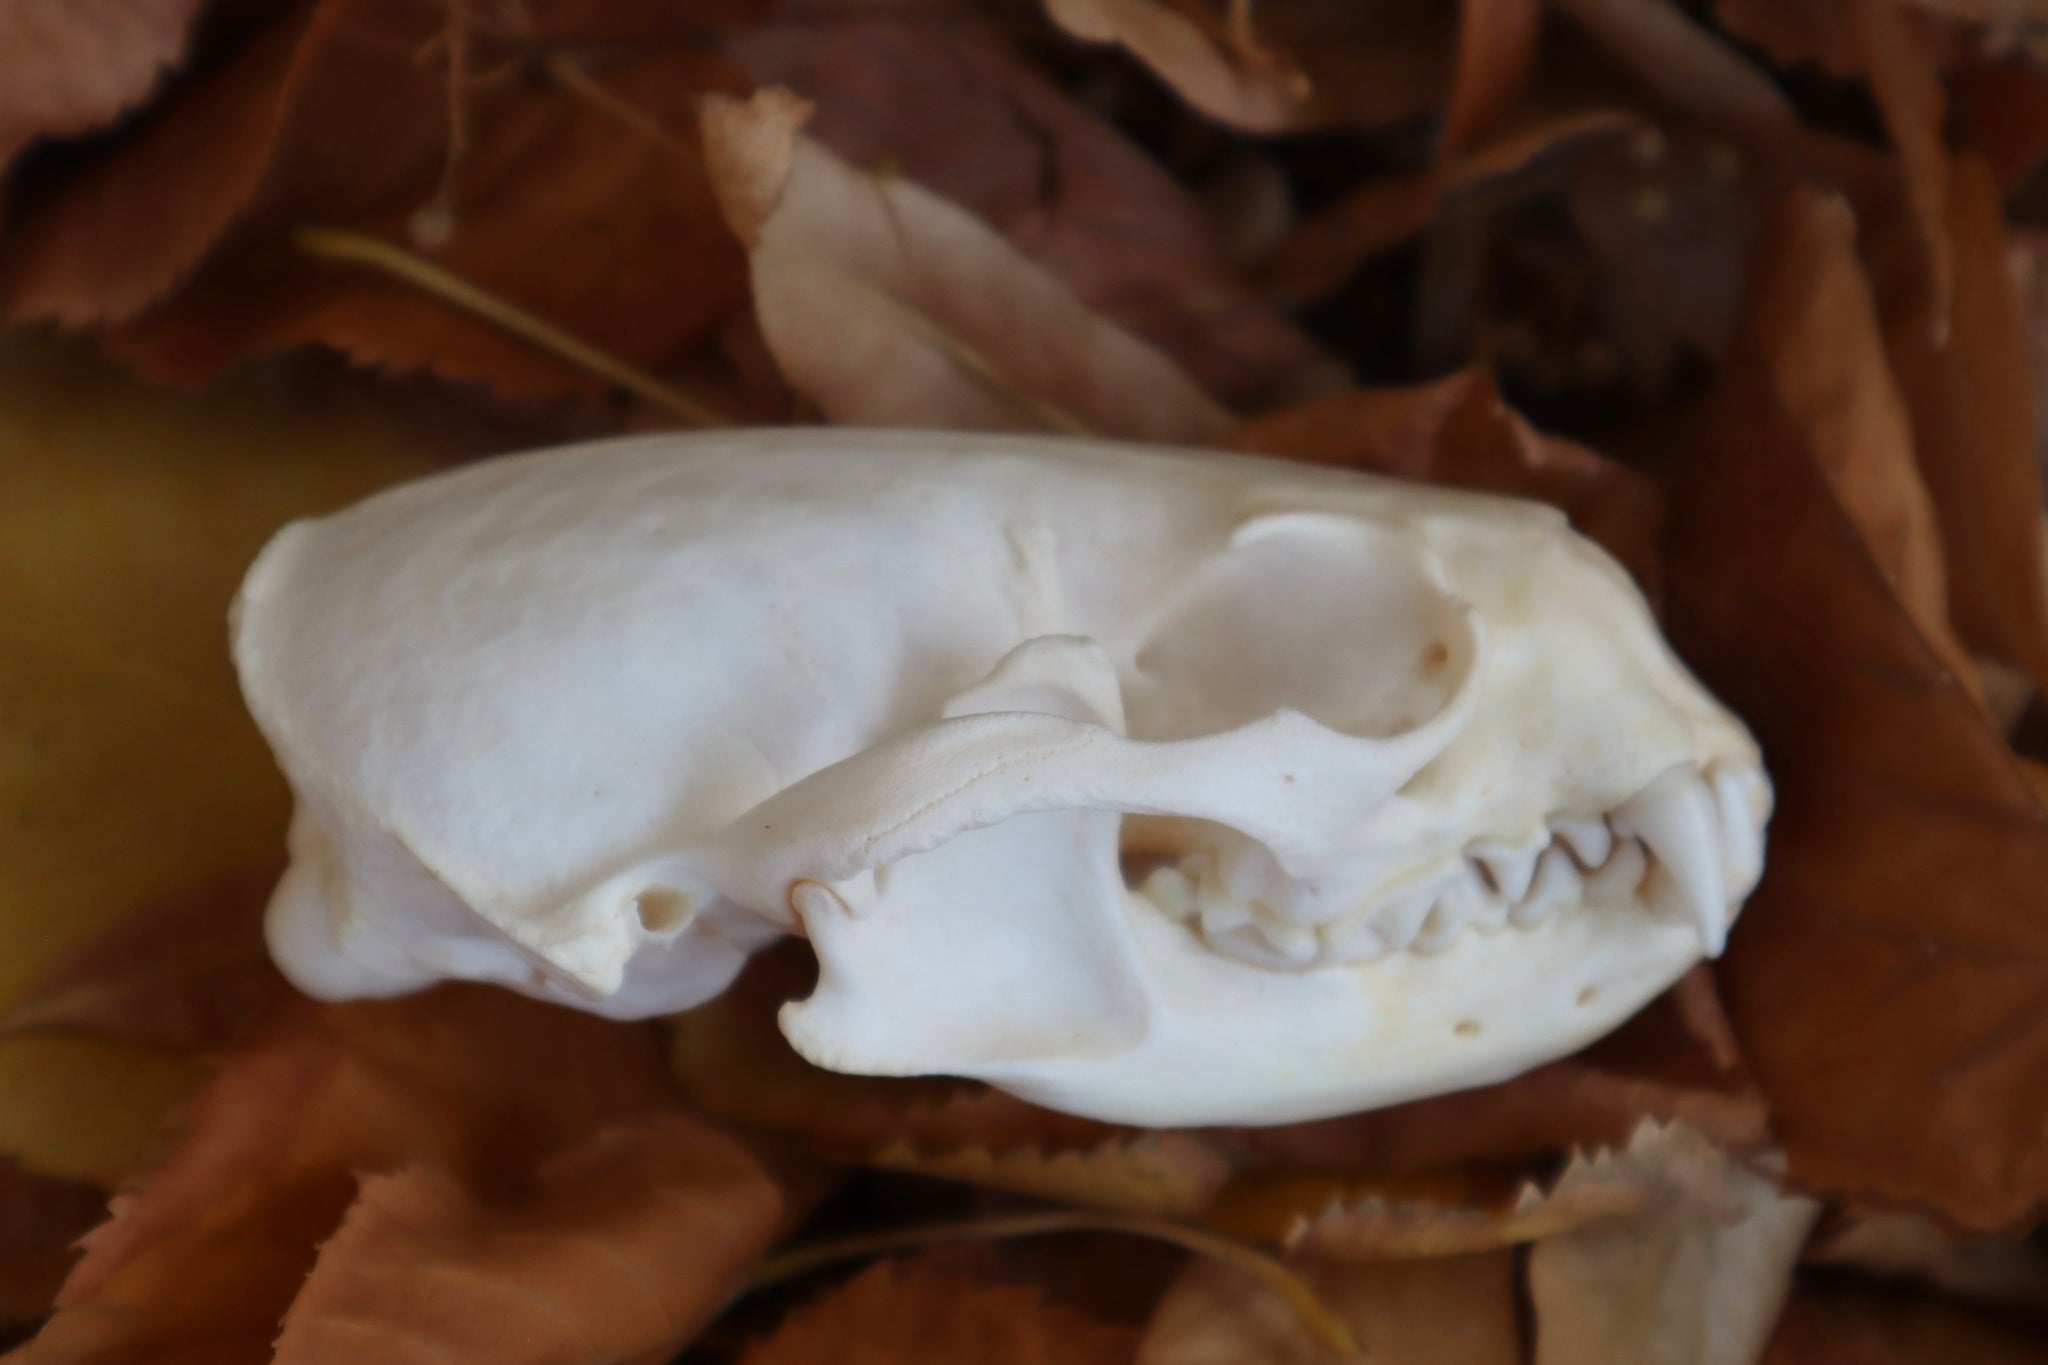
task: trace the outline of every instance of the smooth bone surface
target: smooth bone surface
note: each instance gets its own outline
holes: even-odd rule
[[[711,998],[764,943],[803,934],[821,963],[816,993],[784,1009],[783,1031],[814,1063],[851,1072],[975,1076],[1057,1109],[1140,1124],[1276,1123],[1340,1113],[1493,1081],[1573,1050],[1610,1029],[1720,943],[1760,873],[1771,794],[1754,741],[1674,658],[1628,576],[1549,507],[1237,456],[1075,440],[833,429],[636,438],[488,461],[284,529],[250,569],[233,617],[244,694],[296,793],[291,866],[269,910],[273,955],[303,989],[329,999],[400,993],[446,978],[483,980],[621,1018],[675,1012]]]

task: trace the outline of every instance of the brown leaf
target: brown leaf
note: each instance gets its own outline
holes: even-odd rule
[[[1562,1198],[1577,1181],[1590,1185],[1647,1184],[1651,1202],[1636,1216],[1592,1221],[1536,1245],[1529,1257],[1529,1284],[1536,1317],[1536,1365],[1577,1365],[1581,1362],[1654,1360],[1672,1365],[1750,1365],[1761,1353],[1789,1289],[1800,1248],[1820,1209],[1813,1201],[1781,1194],[1774,1180],[1736,1163],[1688,1128],[1645,1123],[1622,1153],[1603,1153],[1574,1166],[1557,1187]]]
[[[1090,1149],[1046,1150],[1026,1147],[995,1150],[980,1145],[934,1151],[898,1142],[867,1158],[868,1165],[949,1179],[1066,1204],[1161,1217],[1187,1217],[1205,1210],[1229,1179],[1231,1167],[1218,1148],[1194,1135],[1169,1131],[1111,1140]]]
[[[1204,214],[1178,179],[1099,116],[1063,91],[1020,55],[987,15],[968,5],[917,0],[779,0],[772,21],[735,36],[728,51],[761,85],[786,85],[817,106],[805,130],[853,166],[899,175],[972,213],[1061,280],[1091,309],[1173,358],[1210,394],[1239,411],[1260,411],[1343,386],[1345,371],[1235,277]]]
[[[1048,13],[1065,31],[1085,41],[1118,44],[1147,66],[1199,112],[1233,127],[1266,134],[1334,127],[1379,127],[1413,117],[1438,104],[1450,86],[1454,43],[1447,7],[1428,0],[1380,0],[1369,6],[1343,0],[1300,0],[1264,7],[1214,5],[1208,0],[1045,0]]]
[[[2002,191],[2010,193],[2022,187],[2048,156],[2048,75],[2027,62],[2008,60],[1975,65],[1956,74],[1950,85],[1951,126],[1956,144],[1983,157]],[[1969,250],[1959,245],[1959,259],[1966,264]]]
[[[721,1306],[774,1238],[783,1209],[775,1183],[744,1147],[698,1121],[679,1115],[662,1115],[596,1134],[541,1166],[533,1194],[508,1205],[480,1201],[448,1174],[424,1166],[367,1178],[338,1232],[321,1247],[318,1260],[284,1321],[275,1356],[279,1365],[355,1362],[392,1352],[440,1360],[476,1360],[508,1365],[660,1359],[681,1348]]]
[[[67,1034],[196,1048],[228,1042],[248,1018],[285,989],[270,960],[262,932],[262,914],[278,872],[272,868],[231,876],[214,885],[173,897],[133,913],[45,966],[0,1014],[0,1038],[40,1034]]]
[[[1851,1269],[1871,1276],[1916,1281],[1949,1296],[2048,1319],[2048,1248],[2035,1239],[1973,1236],[1959,1233],[1924,1215],[1890,1212],[1849,1212],[1821,1230],[1807,1248],[1806,1259],[1813,1264]]]
[[[1557,0],[1558,7],[1651,87],[1680,110],[1733,127],[1754,131],[1794,127],[1798,121],[1795,109],[1766,74],[1737,49],[1692,19],[1673,0]]]
[[[1935,342],[1929,301],[1922,296],[1888,322],[1889,357],[1912,415],[1918,463],[1940,517],[1953,623],[1968,643],[2029,671],[2037,683],[2048,682],[2048,569],[2042,547],[2042,483],[2035,457],[2035,397],[2025,329],[2007,264],[2008,250],[1999,192],[1986,166],[1973,155],[1956,160],[1944,201],[1948,213],[1945,233],[1956,246],[1952,320],[1945,344]]]
[[[755,302],[763,331],[786,376],[835,422],[866,425],[939,426],[986,430],[1059,430],[1174,442],[1205,440],[1225,427],[1229,418],[1165,357],[1098,316],[985,224],[915,184],[862,174],[798,131],[809,106],[786,91],[769,91],[745,102],[713,97],[703,109],[707,157],[733,230],[749,247]]]
[[[1500,1084],[1333,1120],[1232,1133],[1232,1144],[1263,1169],[1362,1174],[1381,1179],[1426,1175],[1472,1164],[1509,1164],[1560,1156],[1574,1149],[1621,1146],[1645,1117],[1682,1120],[1720,1145],[1737,1149],[1756,1146],[1765,1136],[1765,1112],[1721,1013],[1708,970],[1701,967],[1615,1032],[1582,1053]]]
[[[1805,1290],[1794,1300],[1781,1320],[1762,1365],[2041,1365],[2048,1360],[2048,1344],[1950,1304],[1890,1292],[1877,1293],[1835,1286],[1825,1290]]]
[[[1542,13],[1538,0],[1461,0],[1455,66],[1441,140],[1444,151],[1459,151],[1500,120],[1522,90],[1535,63]]]
[[[1751,309],[1680,497],[1671,563],[1671,629],[1690,662],[1758,734],[1779,795],[1766,874],[1736,929],[1720,974],[1744,1050],[1770,1099],[1794,1178],[1811,1187],[1933,1206],[1972,1226],[2021,1220],[2048,1198],[2048,923],[2040,910],[2048,876],[2048,813],[1963,679],[1950,646],[1936,637],[1941,601],[1922,590],[1926,550],[1879,539],[1889,524],[1871,506],[1922,515],[1898,490],[1899,442],[1853,257],[1852,227],[1840,205],[1805,194],[1784,205],[1760,263]]]
[[[1034,1291],[1021,1288],[983,1286],[949,1271],[934,1259],[882,1262],[786,1320],[776,1334],[747,1352],[742,1365],[997,1365],[1124,1365],[1132,1358],[1133,1338],[1129,1332],[1097,1323],[1077,1312],[1045,1303]]]
[[[1523,1358],[1515,1311],[1514,1260],[1508,1252],[1415,1262],[1302,1262],[1298,1269],[1321,1299],[1353,1328],[1367,1360],[1397,1365],[1515,1365]],[[1276,1292],[1233,1267],[1205,1260],[1192,1263],[1160,1304],[1139,1348],[1138,1365],[1317,1365],[1339,1359],[1308,1334],[1299,1315]]]
[[[1653,591],[1664,507],[1653,482],[1570,441],[1539,434],[1505,404],[1491,380],[1479,371],[1466,371],[1441,381],[1405,389],[1362,390],[1333,396],[1243,425],[1221,441],[1227,449],[1353,467],[1395,477],[1548,501],[1565,510],[1579,530],[1601,542]]]
[[[689,110],[696,93],[733,82],[707,45],[712,0],[692,14],[657,0],[542,0],[538,3],[449,6],[434,0],[303,0],[279,14],[204,78],[179,91],[140,130],[77,167],[23,216],[0,271],[0,312],[15,320],[55,318],[71,326],[112,327],[111,348],[156,378],[202,383],[248,352],[321,342],[366,363],[488,382],[508,397],[554,397],[596,389],[589,376],[411,288],[380,276],[310,260],[290,248],[288,230],[305,222],[433,247],[436,262],[622,359],[652,368],[688,352],[743,300],[740,258],[712,203]],[[451,110],[460,108],[461,145],[451,150]]]
[[[34,1176],[11,1161],[0,1161],[0,1328],[32,1323],[44,1317],[76,1257],[73,1244],[105,1215],[106,1193],[96,1185]]]
[[[199,8],[199,0],[16,0],[0,8],[0,167],[1,176],[18,153],[37,139],[74,136],[105,126],[148,96],[167,70],[183,60],[189,28]]]
[[[1951,176],[1947,150],[1943,140],[1946,99],[1940,76],[1923,41],[1896,0],[1843,0],[1850,30],[1901,166],[1908,207],[1921,238],[1929,294],[1927,321],[1932,344],[1947,343],[1954,297],[1957,249],[1947,202]]]
[[[44,1332],[18,1355],[21,1365],[128,1365],[142,1359],[226,1364],[267,1361],[281,1318],[355,1196],[356,1174],[423,1166],[443,1170],[489,1199],[510,1198],[540,1160],[598,1127],[652,1112],[674,1102],[654,1034],[485,988],[457,986],[391,1001],[321,1007],[304,1000],[224,1061],[220,1075],[193,1102],[171,1154],[134,1191],[115,1198],[112,1219],[90,1235]]]

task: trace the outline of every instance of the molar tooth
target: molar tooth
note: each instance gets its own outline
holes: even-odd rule
[[[1507,903],[1518,903],[1526,897],[1536,874],[1538,859],[1546,843],[1546,837],[1541,832],[1517,845],[1491,839],[1479,841],[1472,845],[1470,853],[1485,869]]]
[[[1560,817],[1551,822],[1557,838],[1564,843],[1582,866],[1588,869],[1598,868],[1606,862],[1615,845],[1614,832],[1604,818]]]
[[[1585,900],[1595,903],[1616,903],[1626,901],[1634,896],[1648,868],[1648,859],[1643,845],[1634,838],[1618,838],[1611,856],[1600,868],[1585,877]]]
[[[1750,785],[1738,771],[1724,768],[1713,775],[1712,783],[1730,893],[1736,897],[1746,896],[1755,886],[1762,873],[1763,853],[1756,809],[1751,799]]]
[[[1196,896],[1203,932],[1213,939],[1252,924],[1253,916],[1251,908],[1246,902],[1236,899],[1214,877],[1204,876],[1197,883]]]
[[[1322,948],[1321,939],[1313,927],[1291,923],[1271,913],[1262,913],[1265,908],[1253,903],[1253,923],[1277,952],[1291,965],[1304,966],[1314,962]]]
[[[1724,944],[1728,925],[1729,900],[1723,874],[1720,824],[1713,795],[1697,774],[1688,771],[1665,776],[1615,811],[1616,828],[1638,835],[1683,900],[1685,913],[1696,926],[1708,956],[1718,956]]]
[[[1511,922],[1518,928],[1528,928],[1540,923],[1554,911],[1580,899],[1584,891],[1584,881],[1571,855],[1564,847],[1554,846],[1542,855],[1530,895],[1510,911]]]
[[[1162,866],[1153,870],[1141,886],[1141,893],[1169,918],[1177,922],[1184,922],[1196,916],[1197,907],[1195,887],[1185,872],[1174,866]]]

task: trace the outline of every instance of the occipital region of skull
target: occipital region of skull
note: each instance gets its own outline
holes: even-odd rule
[[[445,978],[481,979],[618,1017],[673,1013],[719,993],[754,949],[793,932],[810,939],[821,965],[816,992],[784,1009],[783,1031],[815,1063],[849,1072],[975,1076],[1057,1109],[1141,1124],[1278,1123],[1382,1105],[1498,1079],[1583,1046],[1715,951],[1760,874],[1771,793],[1753,739],[1676,661],[1627,575],[1547,507],[1241,457],[1056,439],[821,430],[642,438],[484,462],[285,529],[252,567],[234,614],[243,690],[297,795],[291,865],[269,912],[273,953],[303,989],[329,998],[400,993]]]

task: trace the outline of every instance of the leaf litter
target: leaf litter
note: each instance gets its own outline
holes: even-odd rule
[[[1325,1361],[1354,1349],[1398,1361],[1910,1362],[2044,1359],[2035,1226],[2048,1208],[2048,865],[2042,844],[2048,630],[2037,403],[2048,388],[2048,292],[2039,288],[2048,94],[2035,5],[1994,0],[1463,0],[689,0],[324,0],[51,6],[24,0],[0,19],[0,421],[0,679],[0,935],[0,1311],[37,1362],[346,1360],[373,1349],[450,1361]],[[1769,868],[1727,954],[1590,1048],[1501,1085],[1285,1128],[1154,1132],[1072,1119],[962,1080],[839,1077],[789,1052],[772,1010],[807,987],[801,951],[767,955],[730,996],[662,1026],[617,1026],[469,986],[336,1007],[298,999],[267,964],[256,915],[281,850],[284,793],[235,703],[220,627],[238,571],[279,523],[454,460],[610,431],[777,421],[1041,430],[1204,444],[1550,501],[1619,558],[1660,607],[1685,658],[1759,733],[1780,792]],[[112,364],[29,331],[84,332]]]

